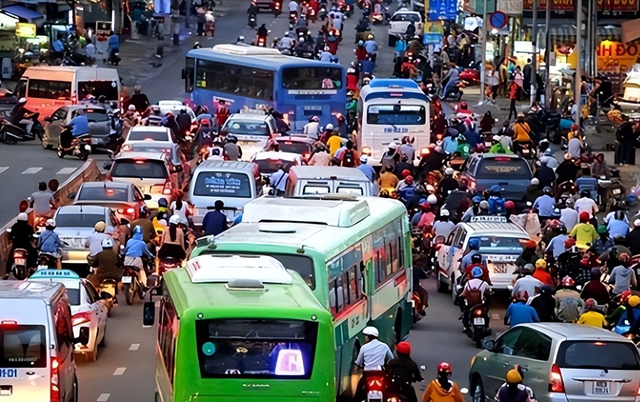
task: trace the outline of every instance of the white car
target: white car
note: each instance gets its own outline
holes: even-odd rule
[[[287,152],[262,151],[252,155],[251,162],[255,163],[258,167],[262,177],[269,177],[278,170],[278,167],[281,163],[285,168],[297,165],[302,165],[302,158],[300,154]]]
[[[237,145],[242,149],[242,160],[246,161],[250,161],[254,154],[263,150],[267,144],[269,139],[279,135],[276,131],[275,121],[273,117],[264,113],[263,111],[258,111],[249,109],[244,109],[239,113],[231,114],[219,132],[224,132],[228,135],[233,135],[237,137],[238,141]]]
[[[85,345],[76,344],[75,349],[75,353],[84,355],[88,361],[92,362],[97,361],[99,346],[104,342],[105,338],[107,323],[109,309],[105,300],[101,298],[94,287],[88,280],[80,278],[75,272],[68,270],[46,269],[41,269],[32,275],[28,280],[33,281],[56,282],[61,283],[65,286],[71,310],[74,337],[78,337],[80,332],[81,327],[89,327],[89,343]]]
[[[171,131],[168,127],[148,126],[137,126],[132,128],[127,135],[122,147],[125,151],[127,144],[134,142],[157,142],[165,144],[169,147],[174,143]]]
[[[415,35],[422,35],[423,31],[423,22],[421,14],[419,12],[411,11],[406,8],[401,8],[394,13],[390,20],[388,27],[388,41],[389,46],[394,46],[397,39],[405,35],[407,28],[411,22],[415,22]]]
[[[516,268],[515,261],[524,249],[523,243],[530,239],[530,235],[519,225],[507,221],[506,217],[496,216],[482,216],[473,218],[469,223],[458,223],[454,228],[449,236],[437,251],[436,265],[434,269],[437,273],[438,291],[443,292],[449,291],[454,288],[463,274],[460,264],[462,258],[469,250],[468,243],[471,238],[479,240],[481,253],[487,260],[487,266],[492,284],[491,288],[495,290],[506,290],[512,283]],[[455,290],[451,296],[455,299]]]
[[[162,116],[169,112],[173,113],[176,117],[179,114],[180,110],[185,109],[191,118],[193,124],[196,120],[196,116],[193,110],[188,106],[179,101],[167,100],[159,101],[157,105],[153,105],[152,108],[159,108]]]

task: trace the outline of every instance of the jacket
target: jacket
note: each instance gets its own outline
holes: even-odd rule
[[[38,247],[42,253],[53,254],[59,254],[64,245],[56,233],[52,230],[47,230],[38,238]]]
[[[143,235],[140,233],[135,233],[131,239],[127,243],[124,252],[124,256],[133,258],[145,256],[145,255],[150,258],[154,258],[154,256],[148,249],[146,244],[143,240]]]
[[[31,241],[33,238],[34,231],[32,227],[26,222],[21,221],[17,221],[11,228],[11,232],[9,234],[9,238],[12,243],[12,249],[19,248],[23,248],[29,250],[33,249]]]
[[[110,50],[115,49],[119,49],[120,45],[119,36],[115,34],[112,35],[108,37],[108,49]]]
[[[429,385],[426,390],[422,398],[423,402],[464,402],[464,398],[458,387],[456,383],[452,383],[451,388],[448,390],[443,389],[438,381],[439,380],[433,380]]]

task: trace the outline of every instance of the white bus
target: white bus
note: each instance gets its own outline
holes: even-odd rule
[[[369,156],[369,164],[378,165],[389,144],[395,140],[400,141],[404,136],[415,137],[414,147],[418,156],[421,150],[429,145],[430,137],[429,100],[415,81],[407,79],[373,79],[368,86],[363,87],[360,92],[358,106],[358,119],[360,130],[358,138],[358,148],[365,154]]]

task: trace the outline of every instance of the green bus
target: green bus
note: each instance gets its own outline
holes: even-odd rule
[[[267,402],[284,401],[335,402],[333,327],[331,315],[317,300],[298,274],[287,270],[275,259],[267,256],[217,255],[204,255],[189,260],[185,269],[175,269],[164,273],[164,293],[160,302],[156,360],[156,402],[192,401],[209,402]],[[145,325],[153,325],[155,311],[154,302],[147,302],[145,306]]]
[[[214,253],[267,255],[277,259],[287,268],[300,274],[320,302],[333,316],[337,388],[337,396],[351,397],[358,380],[353,372],[353,363],[363,342],[362,330],[369,324],[378,327],[381,340],[391,345],[407,337],[412,324],[412,269],[411,236],[405,207],[399,201],[375,197],[347,197],[333,195],[311,198],[284,198],[262,197],[245,204],[241,223],[218,235],[200,238],[191,257]]]

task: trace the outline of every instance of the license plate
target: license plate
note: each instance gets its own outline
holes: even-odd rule
[[[6,369],[0,369],[0,378],[17,378],[18,376],[18,374],[17,369],[8,369],[4,368]]]
[[[621,193],[621,190],[619,189],[613,189],[612,192],[613,195],[617,195]]]
[[[593,394],[600,395],[605,395],[610,393],[609,383],[605,381],[595,381],[593,385]]]
[[[367,402],[382,402],[383,400],[383,396],[381,391],[369,391],[367,395]]]
[[[507,264],[494,264],[493,267],[493,273],[499,274],[503,274],[508,272],[508,269],[509,265]]]
[[[14,262],[16,266],[26,266],[26,260],[22,258],[16,258]]]
[[[485,324],[485,319],[481,317],[477,317],[473,319],[473,324],[479,326],[484,326]]]
[[[487,142],[489,141],[485,142],[485,147],[487,148],[491,148],[492,146],[492,142]]]
[[[132,282],[132,277],[130,276],[123,276],[121,281],[122,281],[123,284],[131,284]]]

